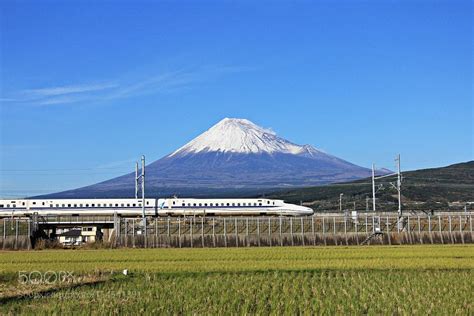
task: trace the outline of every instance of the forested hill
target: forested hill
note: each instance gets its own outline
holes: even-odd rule
[[[402,201],[405,209],[422,209],[426,210],[433,209],[462,209],[467,202],[474,202],[474,161],[470,161],[439,168],[434,168],[403,172],[402,191]],[[302,188],[276,192],[268,196],[274,198],[279,198],[296,203],[302,201],[317,210],[323,210],[334,211],[339,209],[339,195],[343,192],[343,208],[353,209],[355,201],[357,210],[366,209],[368,201],[371,209],[371,200],[367,201],[367,197],[372,198],[371,177],[357,181],[323,186]],[[379,209],[394,210],[397,206],[397,192],[389,183],[396,183],[396,176],[391,176],[376,181],[377,187],[377,203]],[[474,208],[471,204],[470,209]]]

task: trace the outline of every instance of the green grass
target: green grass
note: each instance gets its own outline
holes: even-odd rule
[[[468,315],[474,313],[474,246],[469,245],[435,246],[395,246],[299,248],[163,249],[78,250],[65,250],[22,252],[0,252],[0,282],[7,289],[13,289],[18,285],[16,277],[19,271],[73,271],[74,275],[83,278],[71,288],[67,285],[57,284],[63,288],[34,286],[22,292],[27,294],[49,291],[35,297],[4,299],[13,294],[5,293],[0,308],[0,314],[30,313],[35,314],[48,313],[67,314],[72,313],[97,314],[112,313],[215,314],[386,314],[461,314]],[[131,275],[123,276],[119,273],[123,269],[129,269]],[[86,285],[80,283],[90,281],[98,282]]]

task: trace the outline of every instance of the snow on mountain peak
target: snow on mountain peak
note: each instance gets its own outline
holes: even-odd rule
[[[205,132],[171,154],[169,157],[179,154],[183,155],[195,153],[214,152],[239,153],[280,153],[313,155],[320,152],[313,147],[308,145],[301,146],[297,145],[277,136],[272,130],[263,128],[246,119],[232,118],[224,118]]]

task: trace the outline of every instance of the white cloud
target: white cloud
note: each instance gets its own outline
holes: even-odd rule
[[[115,169],[123,167],[129,167],[130,170],[134,170],[135,165],[134,162],[138,161],[137,159],[129,158],[129,159],[114,161],[113,161],[96,166],[96,169]]]
[[[118,85],[114,83],[102,83],[100,84],[85,84],[64,86],[52,87],[45,88],[24,90],[23,93],[28,95],[49,96],[53,96],[69,94],[81,93],[97,91],[109,89],[118,87]]]
[[[106,96],[106,99],[115,99],[128,97],[137,95],[141,95],[153,93],[159,93],[166,92],[168,89],[187,86],[199,80],[194,73],[181,71],[175,71],[173,72],[163,73],[138,80],[122,86],[121,88],[117,89],[110,94]]]
[[[236,73],[254,70],[254,68],[238,66],[209,65],[193,70],[180,70],[167,72],[149,76],[145,76],[134,80],[127,79],[120,83],[109,82],[56,86],[22,90],[10,97],[0,99],[3,103],[18,103],[43,106],[75,103],[84,102],[94,103],[143,95],[165,93],[171,93],[188,89],[197,83],[206,81],[219,76],[231,73]]]
[[[62,104],[66,104],[78,102],[84,100],[84,96],[57,96],[59,97],[44,98],[46,99],[38,100],[34,101],[35,105],[49,105]]]

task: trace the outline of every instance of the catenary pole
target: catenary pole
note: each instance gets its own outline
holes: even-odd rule
[[[373,208],[374,213],[376,210],[375,190],[375,164],[372,164],[372,192]]]
[[[396,159],[397,163],[397,182],[398,200],[398,217],[400,218],[402,215],[401,193],[401,172],[400,159],[400,155],[399,153]]]
[[[141,180],[142,192],[142,214],[144,229],[145,236],[146,236],[146,232],[145,211],[145,157],[143,154],[141,158],[142,168]]]
[[[340,212],[342,215],[342,198],[344,194],[342,193],[340,193],[340,196],[339,203],[340,201],[339,206]]]
[[[139,179],[138,172],[138,162],[136,162],[135,165],[135,199],[138,199],[138,189],[139,191],[138,184]]]

